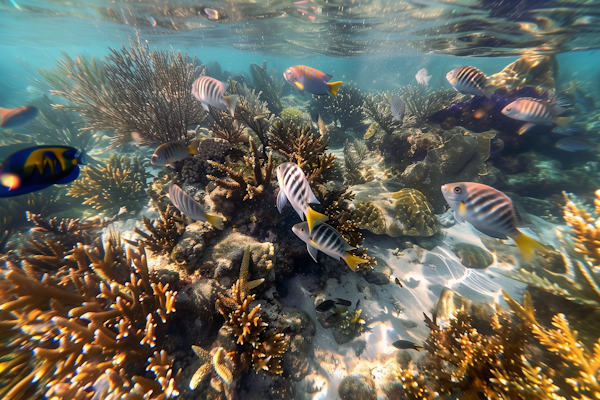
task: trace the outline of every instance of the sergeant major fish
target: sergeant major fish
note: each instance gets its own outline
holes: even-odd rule
[[[232,95],[226,96],[224,95],[230,85],[207,76],[201,76],[192,84],[192,93],[201,103],[203,108],[207,111],[209,111],[209,105],[224,111],[228,111],[233,118],[235,112],[235,108],[238,100],[237,95]]]
[[[321,204],[312,191],[304,173],[299,166],[291,162],[287,162],[278,166],[276,170],[278,182],[280,189],[277,198],[277,207],[280,213],[281,213],[288,200],[303,221],[306,215],[306,218],[310,232],[318,224],[328,220],[327,216],[317,212],[312,209],[308,204]]]
[[[332,75],[327,74],[310,67],[300,65],[296,65],[288,68],[283,74],[286,81],[291,85],[302,91],[317,95],[325,95],[330,94],[335,97],[342,82],[340,81],[330,83],[329,81],[332,79]]]
[[[354,272],[357,266],[362,263],[366,263],[367,260],[348,253],[356,248],[349,245],[346,241],[334,228],[327,224],[323,223],[316,226],[311,233],[309,231],[307,222],[303,222],[293,226],[292,231],[302,240],[307,244],[307,248],[309,253],[315,262],[317,262],[318,251],[321,251],[333,258],[339,260],[341,257]]]
[[[170,164],[184,159],[191,155],[195,155],[197,152],[198,142],[194,141],[188,145],[187,140],[183,139],[175,142],[164,143],[157,148],[151,158],[151,164],[159,166],[166,166]]]
[[[219,230],[223,230],[223,218],[216,215],[208,214],[204,211],[204,207],[189,196],[177,185],[173,184],[169,189],[169,198],[175,207],[184,214],[193,219],[209,223]]]
[[[448,203],[454,212],[455,219],[460,223],[469,222],[479,231],[489,236],[501,239],[512,238],[517,245],[525,261],[529,261],[532,257],[535,249],[541,250],[542,246],[538,242],[516,229],[523,222],[509,198],[501,192],[486,185],[471,182],[447,183],[441,187],[442,193]]]
[[[488,97],[491,98],[492,93],[498,88],[491,84],[486,76],[481,71],[474,67],[470,66],[462,66],[454,69],[447,73],[446,78],[455,90],[461,93]]]

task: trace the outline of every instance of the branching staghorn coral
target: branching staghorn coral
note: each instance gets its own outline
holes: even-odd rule
[[[209,128],[215,137],[227,140],[232,145],[239,143],[248,143],[249,138],[243,127],[235,119],[225,112],[210,106],[210,114],[213,118],[213,122],[208,124]]]
[[[573,195],[565,195],[567,202],[564,208],[564,218],[567,224],[573,230],[567,236],[559,235],[563,245],[561,253],[565,259],[567,267],[567,271],[553,271],[542,266],[543,264],[522,265],[522,269],[503,273],[511,278],[531,285],[581,304],[600,308],[600,189],[596,193],[594,214],[589,210]]]
[[[235,119],[241,121],[257,135],[265,152],[268,145],[268,132],[270,127],[274,120],[275,116],[269,109],[266,102],[260,100],[261,92],[256,93],[256,89],[249,89],[245,83],[240,84],[230,79],[230,88],[232,92],[238,95],[238,102],[235,113]]]
[[[123,46],[120,50],[110,49],[112,53],[102,61],[79,56],[73,59],[64,54],[65,58],[58,61],[56,68],[38,71],[54,89],[50,93],[64,97],[70,103],[66,105],[55,105],[55,107],[80,113],[86,122],[82,132],[89,130],[115,132],[109,148],[115,148],[131,142],[133,132],[139,133],[142,143],[153,146],[182,139],[189,139],[187,126],[200,124],[206,117],[206,113],[191,93],[192,84],[199,75],[197,71],[195,58],[188,64],[187,55],[180,52],[156,50],[151,51],[147,42],[143,44],[139,37],[130,39],[130,48]]]
[[[246,176],[244,167],[236,167],[228,157],[225,165],[209,160],[208,163],[214,168],[227,175],[226,179],[219,178],[211,175],[206,176],[218,186],[227,190],[227,199],[237,195],[245,200],[251,199],[264,193],[270,186],[273,169],[272,154],[269,155],[266,161],[262,159],[256,146],[253,140],[250,138],[250,156],[244,156],[245,167],[252,171],[252,175]]]
[[[86,166],[83,170],[83,177],[73,182],[68,194],[69,196],[86,198],[83,204],[89,204],[96,210],[106,213],[114,213],[122,207],[127,207],[128,212],[134,214],[140,211],[147,202],[148,197],[146,193],[147,181],[152,175],[146,172],[147,162],[142,162],[136,157],[132,158],[111,154],[104,167]]]
[[[249,281],[250,245],[245,250],[238,281],[231,287],[231,295],[221,295],[217,303],[218,310],[226,319],[225,327],[236,338],[236,343],[244,348],[240,353],[240,361],[246,370],[251,364],[256,371],[265,370],[273,374],[282,374],[281,357],[287,349],[287,344],[282,333],[275,333],[264,339],[264,332],[269,324],[263,319],[260,313],[260,304],[251,309],[251,304],[256,297],[248,293],[251,289],[261,284],[265,279]]]
[[[221,399],[223,394],[226,400],[231,400],[235,398],[235,388],[233,385],[235,368],[235,352],[226,353],[224,348],[220,347],[212,349],[210,353],[198,346],[191,346],[198,357],[204,362],[197,370],[192,377],[189,384],[190,389],[194,390],[207,377],[211,376],[211,391],[209,394],[209,399]]]
[[[267,62],[264,60],[261,66],[254,63],[251,64],[249,69],[252,77],[254,87],[263,94],[263,97],[266,101],[271,112],[278,115],[283,109],[280,99],[285,82],[279,73],[276,68],[271,69],[270,73],[267,72]]]
[[[119,237],[112,235],[105,243],[96,240],[94,246],[78,245],[74,253],[78,267],[70,270],[67,283],[56,279],[51,273],[43,276],[25,260],[18,264],[8,260],[5,276],[0,285],[2,339],[0,346],[4,365],[11,367],[0,370],[0,396],[7,400],[49,398],[60,400],[78,400],[89,399],[93,390],[106,391],[109,387],[112,398],[143,398],[164,400],[178,395],[175,389],[176,377],[172,370],[173,362],[161,348],[169,316],[175,310],[173,306],[176,293],[168,290],[168,285],[163,285],[148,271],[144,247],[124,249]],[[97,396],[103,399],[107,392]]]
[[[456,92],[452,90],[441,89],[434,92],[428,85],[419,85],[414,86],[412,85],[407,85],[401,89],[401,94],[402,98],[406,104],[406,109],[409,114],[413,115],[418,123],[425,121],[430,115],[448,105],[456,96]]]
[[[160,220],[149,220],[144,214],[142,222],[145,228],[150,233],[143,232],[135,226],[134,232],[142,237],[141,241],[147,248],[156,253],[160,253],[169,254],[176,244],[178,239],[183,233],[185,229],[185,221],[174,208],[168,205],[165,210],[159,210],[160,216]],[[130,244],[135,244],[135,242],[125,240]]]
[[[319,107],[323,109],[327,114],[331,116],[335,125],[339,120],[342,130],[347,130],[357,128],[361,124],[363,117],[363,105],[365,101],[365,96],[360,90],[355,83],[351,82],[348,83],[344,82],[339,89],[336,97],[330,96],[313,96]]]
[[[400,122],[394,119],[391,113],[390,105],[387,94],[383,93],[371,94],[365,97],[363,111],[365,117],[370,118],[379,124],[379,127],[384,130],[387,134],[391,134],[401,126]]]
[[[335,156],[330,153],[326,153],[328,141],[317,135],[312,133],[309,125],[297,126],[293,123],[285,125],[281,120],[277,119],[272,125],[270,129],[269,134],[271,145],[271,149],[282,154],[291,162],[298,164],[303,170],[309,183],[321,183],[326,182],[329,178],[329,174],[334,166],[334,162]]]

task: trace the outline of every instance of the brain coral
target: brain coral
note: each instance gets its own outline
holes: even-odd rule
[[[402,228],[402,234],[409,236],[431,236],[439,231],[438,223],[435,217],[434,211],[432,206],[421,192],[415,189],[409,188],[405,188],[393,194],[391,199],[396,199],[395,207],[396,217]]]

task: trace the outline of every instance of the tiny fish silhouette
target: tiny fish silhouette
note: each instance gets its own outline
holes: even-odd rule
[[[344,299],[338,298],[336,298],[336,303],[343,306],[350,307],[352,304],[352,302]]]
[[[403,286],[398,278],[396,277],[395,279],[395,283],[401,287],[403,287]]]
[[[395,347],[402,350],[407,349],[412,349],[418,351],[419,351],[424,348],[423,347],[410,341],[404,340],[399,340],[391,344]]]
[[[335,301],[333,300],[326,300],[315,307],[316,311],[321,313],[324,312],[328,311],[335,307]]]

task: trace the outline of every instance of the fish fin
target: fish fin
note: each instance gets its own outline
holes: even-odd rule
[[[346,253],[346,255],[344,258],[344,260],[351,269],[352,271],[356,271],[357,266],[362,263],[366,263],[368,261],[364,259],[353,255],[349,253]]]
[[[295,79],[294,84],[299,90],[304,90],[304,85],[299,82],[296,80]]]
[[[85,151],[82,151],[77,155],[76,160],[76,165],[85,165],[87,164],[86,155]]]
[[[236,95],[232,95],[228,96],[223,96],[226,105],[229,111],[231,116],[234,117],[235,112],[235,108],[238,100],[238,96]]]
[[[203,102],[201,102],[202,107],[208,112],[210,112],[208,104],[207,104]]]
[[[197,154],[198,150],[199,142],[198,140],[192,140],[189,145],[190,146],[187,146],[189,150],[191,155],[193,155]]]
[[[66,184],[71,182],[77,179],[79,175],[80,171],[79,166],[75,165],[70,173],[66,176],[55,182],[53,183],[58,184]]]
[[[461,218],[457,211],[454,211],[454,217],[456,221],[462,224],[464,224],[465,221]]]
[[[327,221],[329,217],[323,214],[319,213],[315,211],[310,207],[309,207],[305,214],[306,214],[306,216],[309,228],[309,233],[312,233],[312,229],[316,226]]]
[[[309,204],[321,204],[312,191],[311,192],[311,197],[312,197],[310,201],[309,200]]]
[[[287,198],[283,190],[280,188],[277,198],[277,200],[276,202],[278,211],[281,213],[283,209],[287,203]]]
[[[414,344],[414,350],[417,350],[419,353],[423,348],[424,350],[424,347],[420,345],[416,344]]]
[[[310,255],[315,262],[318,263],[317,259],[318,253],[318,249],[314,246],[309,243],[307,243],[307,249]]]
[[[465,203],[461,201],[460,206],[459,204],[458,215],[463,222],[467,214],[466,208],[466,204]]]
[[[553,122],[554,124],[560,127],[566,127],[569,123],[573,121],[575,119],[572,117],[557,117]]]
[[[221,217],[216,215],[210,214],[206,214],[206,217],[209,223],[217,229],[219,230],[223,230],[224,226],[223,227],[224,218]]]
[[[567,109],[564,107],[556,105],[555,105],[553,106],[552,107],[552,113],[555,115],[559,115],[565,112]]]
[[[495,85],[490,84],[482,88],[482,92],[485,97],[489,99],[491,99],[492,94],[496,91],[499,87]]]
[[[508,238],[506,235],[500,234],[496,232],[485,229],[479,228],[480,227],[475,227],[477,230],[486,235],[499,239],[504,240]]]
[[[522,135],[530,130],[534,127],[535,127],[535,124],[531,123],[526,123],[519,128],[517,132],[518,135]]]
[[[518,234],[512,238],[515,242],[523,258],[526,262],[530,261],[534,254],[534,250],[544,250],[541,244],[532,238],[526,235],[519,231],[518,230]]]
[[[323,78],[326,82],[329,82],[332,78],[333,76],[329,74],[325,74],[324,73]]]
[[[341,84],[342,84],[342,81],[336,81],[338,82],[329,83],[329,89],[331,94],[335,97],[337,97],[337,93]]]

